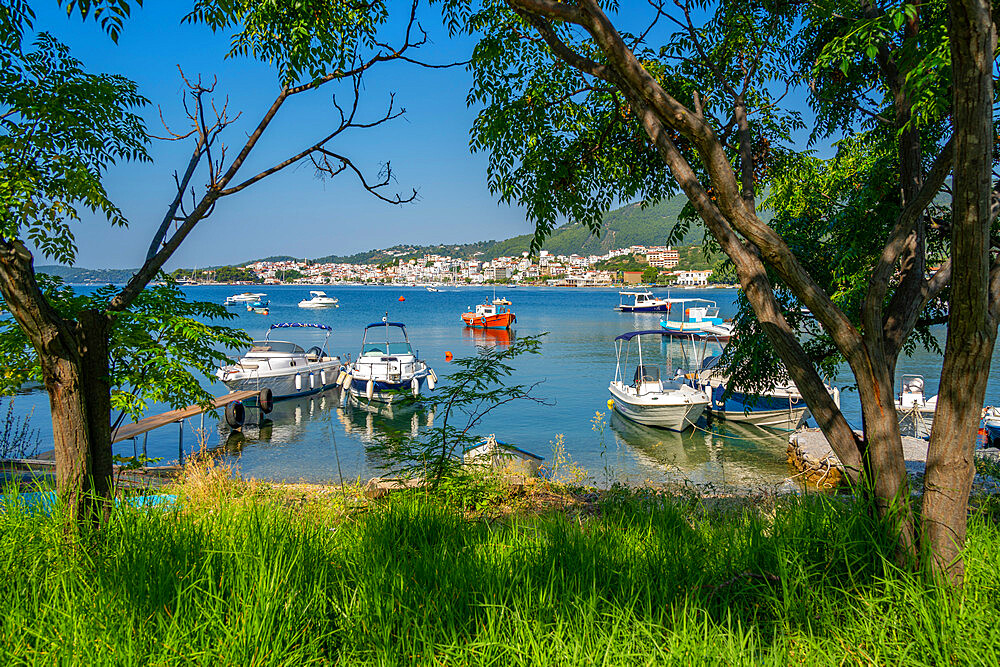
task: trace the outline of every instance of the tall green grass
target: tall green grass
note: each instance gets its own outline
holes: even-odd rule
[[[264,499],[203,510],[189,505],[165,511],[118,508],[102,537],[84,546],[65,541],[58,519],[0,510],[0,663],[87,664],[558,664],[1000,664],[1000,530],[985,514],[973,518],[969,531],[968,582],[962,597],[940,592],[895,569],[873,526],[847,501],[819,498],[789,499],[765,511],[750,506],[719,512],[645,493],[609,494],[596,516],[524,516],[503,520],[472,520],[421,494],[397,497],[335,522]]]

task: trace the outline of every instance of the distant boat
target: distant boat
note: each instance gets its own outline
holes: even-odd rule
[[[434,287],[428,286],[425,289],[429,292],[436,293],[441,291],[441,290]]]
[[[267,295],[264,293],[255,293],[245,292],[240,294],[230,296],[226,298],[224,305],[228,306],[245,305],[251,303],[258,302]]]
[[[511,301],[505,298],[501,297],[502,298],[493,298],[492,304],[497,306],[501,305],[505,305],[507,306],[512,305]]]
[[[669,308],[667,300],[656,297],[647,291],[619,291],[620,302],[616,309],[622,312],[666,312]]]
[[[298,305],[301,308],[316,308],[339,307],[339,299],[327,296],[324,291],[316,290],[311,290],[309,293],[311,298],[299,302]]]
[[[480,304],[475,307],[474,311],[467,312],[462,315],[462,319],[466,326],[474,328],[489,329],[509,329],[512,324],[516,322],[516,315],[508,308],[502,308],[496,305],[490,304]]]

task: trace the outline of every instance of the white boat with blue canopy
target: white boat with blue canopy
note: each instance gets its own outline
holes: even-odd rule
[[[715,301],[697,298],[668,298],[667,317],[660,322],[661,326],[664,330],[676,333],[705,332],[728,337],[732,331],[732,327],[719,316],[719,308]]]
[[[341,384],[346,391],[342,399],[346,401],[347,393],[363,400],[391,404],[418,397],[425,387],[433,391],[438,377],[425,361],[420,360],[412,348],[403,323],[391,322],[385,317],[383,321],[369,324],[365,327],[360,354],[349,366]]]
[[[307,323],[280,323],[271,325],[263,340],[254,341],[250,349],[234,363],[218,369],[216,375],[231,391],[270,389],[274,399],[280,399],[306,395],[336,386],[342,365],[340,358],[329,354],[326,348],[332,329],[328,325]],[[324,335],[322,342],[307,349],[295,342],[270,339],[274,330],[300,330]]]
[[[624,417],[643,425],[682,431],[693,425],[703,414],[708,404],[705,393],[688,385],[682,373],[676,373],[673,369],[673,360],[662,354],[659,363],[647,347],[644,353],[642,339],[654,337],[661,348],[669,348],[670,333],[663,330],[629,331],[615,338],[616,358],[616,375],[608,387],[612,397],[612,407]],[[665,368],[668,379],[661,378],[661,367]]]
[[[712,334],[683,334],[690,342],[692,357],[698,361],[698,371],[687,377],[693,386],[704,391],[710,400],[708,411],[712,417],[762,427],[791,432],[803,425],[810,415],[806,402],[795,383],[785,374],[775,377],[768,388],[756,393],[737,386],[729,390],[730,378],[718,365],[724,344],[721,338]],[[839,389],[827,386],[828,391],[839,407]]]

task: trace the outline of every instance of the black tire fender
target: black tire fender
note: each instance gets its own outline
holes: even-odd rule
[[[269,387],[265,387],[260,390],[258,397],[258,404],[263,413],[268,414],[272,412],[274,405],[273,391]]]
[[[230,428],[237,429],[241,427],[245,422],[246,413],[245,408],[241,402],[231,402],[226,405],[225,410],[225,419]]]

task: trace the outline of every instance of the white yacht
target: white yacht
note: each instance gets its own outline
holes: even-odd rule
[[[641,340],[641,336],[655,336],[658,342],[671,334],[662,330],[632,331],[618,336],[615,340],[617,362],[615,379],[609,385],[613,408],[623,416],[640,424],[682,431],[694,424],[703,414],[709,402],[705,393],[683,382],[684,378],[663,380],[660,375],[660,367],[644,358]],[[635,359],[635,369],[632,375],[628,374],[630,357]],[[636,342],[634,355],[632,341]]]
[[[370,324],[365,328],[361,350],[356,360],[348,366],[342,381],[345,392],[342,400],[346,400],[348,394],[369,401],[391,404],[418,397],[425,384],[432,391],[438,381],[435,372],[415,354],[408,340],[404,323],[389,322],[386,316],[383,321]]]
[[[669,309],[667,300],[656,297],[648,291],[619,291],[620,302],[616,309],[622,312],[665,312]]]
[[[301,301],[297,304],[301,308],[316,308],[339,307],[339,299],[326,295],[325,292],[318,290],[309,290],[310,298]]]
[[[224,305],[228,306],[245,305],[259,303],[267,295],[264,293],[255,293],[246,292],[239,294],[230,296],[226,298]]]
[[[325,348],[332,328],[326,325],[298,323],[272,324],[263,340],[254,342],[251,348],[236,362],[218,369],[215,375],[232,391],[270,389],[275,399],[301,396],[336,386],[342,363],[338,357],[329,355]],[[305,349],[295,342],[270,340],[271,332],[277,329],[314,329],[327,333],[322,344]]]
[[[926,398],[924,393],[925,383],[923,376],[919,375],[903,375],[900,392],[895,401],[895,407],[902,435],[920,438],[929,438],[936,408],[937,396]]]

